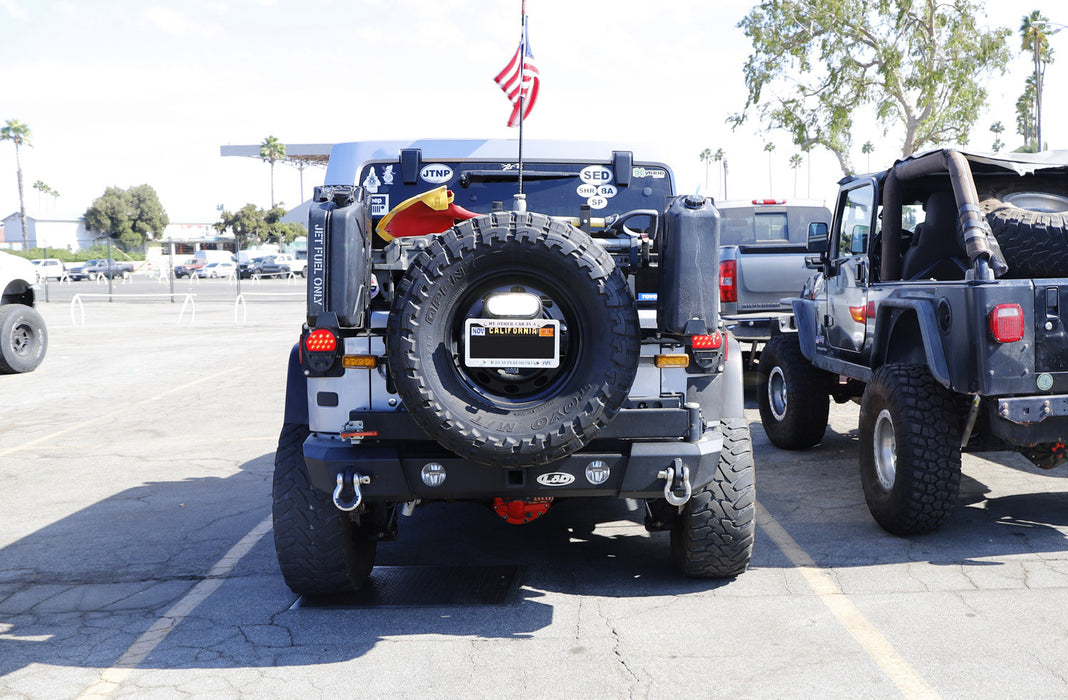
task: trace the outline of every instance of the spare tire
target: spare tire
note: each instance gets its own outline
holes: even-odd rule
[[[1007,278],[1056,277],[1068,276],[1068,187],[1065,179],[1037,178],[1018,178],[1009,182],[999,182],[980,191],[980,206],[1002,251],[1009,268]]]
[[[565,457],[587,445],[616,414],[626,399],[636,373],[640,347],[640,332],[635,302],[623,274],[606,251],[583,232],[539,214],[511,212],[473,218],[429,239],[398,283],[387,326],[386,349],[392,379],[406,409],[430,436],[450,451],[473,461],[496,466],[517,467],[545,464]],[[559,321],[560,358],[557,368],[506,368],[470,367],[465,364],[464,335],[465,320],[483,315],[483,299],[499,291],[528,293],[542,300],[539,317]]]

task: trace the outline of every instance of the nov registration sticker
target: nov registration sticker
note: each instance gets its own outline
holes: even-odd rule
[[[559,321],[542,319],[467,319],[465,323],[465,364],[469,367],[557,368],[559,364]]]

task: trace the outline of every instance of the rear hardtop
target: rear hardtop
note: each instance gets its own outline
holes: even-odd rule
[[[370,198],[371,217],[374,223],[400,203],[443,185],[453,194],[455,204],[474,213],[489,214],[498,203],[509,210],[518,191],[518,140],[495,140],[423,139],[410,141],[341,142],[333,147],[324,183],[325,187],[360,185]],[[582,206],[589,206],[591,217],[604,217],[638,209],[662,209],[666,199],[675,193],[673,173],[668,166],[656,160],[638,160],[649,148],[583,141],[552,141],[532,140],[523,142],[523,186],[527,209],[551,216],[578,217]]]

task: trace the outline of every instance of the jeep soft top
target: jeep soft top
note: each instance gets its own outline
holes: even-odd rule
[[[633,151],[596,144],[526,142],[520,171],[516,141],[428,141],[340,144],[334,147],[324,186],[317,189],[309,221],[308,319],[291,359],[285,421],[276,458],[274,501],[276,549],[287,585],[301,593],[337,593],[360,586],[371,573],[376,541],[395,536],[399,514],[410,514],[419,503],[464,499],[487,503],[507,522],[521,524],[543,515],[557,497],[609,497],[645,500],[649,530],[671,530],[672,555],[681,572],[697,576],[734,576],[746,568],[752,548],[754,496],[750,439],[743,414],[740,356],[719,320],[716,269],[718,214],[709,199],[675,196],[671,171],[664,163],[636,159]]]

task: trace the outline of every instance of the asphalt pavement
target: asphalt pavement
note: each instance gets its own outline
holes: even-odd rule
[[[38,372],[0,378],[0,697],[371,697],[732,698],[1063,697],[1068,689],[1068,471],[1039,472],[1010,454],[965,456],[960,506],[946,527],[931,535],[903,539],[883,533],[868,516],[857,475],[856,404],[833,405],[829,432],[820,447],[799,453],[777,450],[765,438],[750,394],[760,516],[754,559],[748,572],[725,583],[685,579],[671,571],[667,533],[648,534],[623,501],[561,501],[536,523],[514,527],[474,504],[432,504],[401,520],[398,539],[381,545],[370,596],[338,601],[305,601],[286,589],[276,566],[269,518],[273,452],[282,420],[285,363],[303,316],[299,282],[267,281],[238,292],[227,280],[202,280],[176,293],[157,281],[141,279],[116,287],[121,292],[165,297],[92,297],[104,284],[51,285],[42,311],[50,329],[49,353]]]

